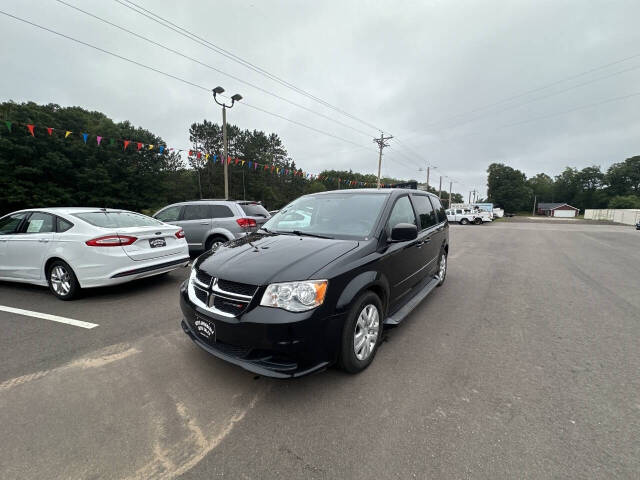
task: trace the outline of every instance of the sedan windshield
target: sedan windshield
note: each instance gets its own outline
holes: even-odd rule
[[[303,235],[312,235],[331,238],[336,237],[360,239],[365,239],[370,236],[382,208],[388,195],[367,193],[350,194],[332,193],[300,197],[282,209],[263,225],[263,229],[269,232]]]
[[[162,223],[152,218],[143,215],[125,211],[118,212],[87,212],[74,214],[74,216],[94,226],[106,228],[119,228],[134,227],[155,226],[162,225]]]

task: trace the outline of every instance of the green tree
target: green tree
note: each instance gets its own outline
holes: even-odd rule
[[[529,209],[533,198],[531,189],[526,182],[526,177],[524,173],[503,164],[493,163],[488,168],[488,196],[491,202],[502,207],[505,211],[510,212],[520,211]]]
[[[640,209],[640,196],[634,195],[628,195],[624,196],[615,196],[609,201],[608,208],[615,209]]]

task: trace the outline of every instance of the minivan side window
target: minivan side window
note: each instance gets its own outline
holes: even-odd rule
[[[413,200],[417,215],[420,221],[420,229],[423,230],[432,226],[437,223],[436,216],[435,212],[427,196],[425,195],[413,195],[412,201]]]
[[[435,197],[430,197],[431,202],[435,211],[436,211],[438,223],[442,222],[446,220],[446,214],[444,208],[441,203],[439,199]]]
[[[197,204],[195,205],[186,205],[183,212],[182,216],[182,220],[190,220],[207,219],[211,218],[210,215],[210,206],[205,204]]]
[[[156,219],[164,222],[168,222],[177,221],[180,213],[181,206],[174,206],[165,209],[155,215]]]
[[[234,217],[232,210],[228,206],[224,205],[211,205],[211,218],[225,218]]]
[[[391,212],[387,225],[387,230],[390,235],[392,228],[401,223],[407,223],[416,225],[416,219],[414,211],[408,196],[403,196],[397,200]]]

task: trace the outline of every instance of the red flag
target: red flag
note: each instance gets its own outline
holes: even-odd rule
[[[264,170],[268,170],[268,165],[265,164],[264,166]]]
[[[192,150],[189,150],[188,152],[188,156],[192,156],[193,154]]]
[[[50,136],[52,135],[53,128],[51,127],[47,127],[47,131]]]
[[[196,156],[199,160],[200,159],[202,155],[201,152],[197,152]]]
[[[29,131],[32,136],[36,136],[34,134],[34,125],[32,124],[28,124],[27,127]]]
[[[143,144],[144,143],[138,142],[137,143],[137,150],[140,150],[142,148]]]
[[[124,140],[124,150],[126,150],[126,149],[130,143],[130,141],[128,140]]]
[[[231,157],[228,157],[227,160],[227,161],[228,166],[231,162]]]
[[[273,166],[272,164],[271,171],[272,172],[273,172],[275,168],[274,164]]]
[[[235,162],[234,164],[237,165],[239,161],[236,157]]]

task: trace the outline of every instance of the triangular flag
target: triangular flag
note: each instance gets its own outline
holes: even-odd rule
[[[238,157],[237,159],[236,157],[234,164],[237,165],[239,161]]]
[[[253,161],[249,161],[248,164],[248,168],[252,168],[253,163],[251,162]]]
[[[257,162],[255,163],[254,164],[254,170],[256,170],[259,165]]]
[[[27,127],[29,131],[32,136],[36,136],[34,134],[34,127],[36,127],[32,124],[27,124]]]
[[[70,131],[66,131],[65,134],[65,138],[66,138],[73,133]]]
[[[137,142],[137,150],[140,150],[142,148],[143,144],[142,142]]]
[[[197,152],[197,155],[196,155],[199,160],[201,157],[201,152]]]
[[[214,153],[213,159],[213,163],[216,163],[217,159],[217,155],[215,154]]]
[[[83,139],[85,144],[87,143],[88,135],[88,133],[82,133]]]
[[[264,170],[268,170],[268,165],[265,164],[264,166]]]
[[[189,150],[188,152],[188,156],[192,156],[192,150]]]
[[[9,131],[10,132],[11,132],[12,122],[8,121],[5,121],[5,123]]]
[[[150,144],[148,149],[151,150],[154,148],[154,145]]]
[[[160,147],[159,145],[159,153],[162,154],[165,148],[165,147],[161,145]]]
[[[96,137],[97,143],[99,146],[101,143],[101,141],[103,137],[99,136]]]
[[[47,127],[47,131],[50,137],[52,135],[53,129],[52,127]]]
[[[110,146],[116,145],[115,144],[115,139],[110,139],[109,144],[110,142]]]
[[[130,144],[130,140],[124,140],[124,146],[123,150],[126,150],[129,144]]]
[[[242,162],[242,166],[244,166],[245,162],[245,160],[242,160],[241,164]]]
[[[227,159],[227,163],[228,165],[230,164],[232,159],[230,158],[232,157],[228,157]]]

